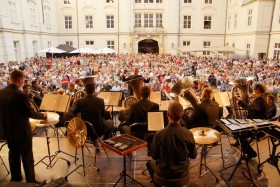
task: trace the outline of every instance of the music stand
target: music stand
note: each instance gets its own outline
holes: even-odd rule
[[[52,162],[59,153],[63,153],[74,158],[76,157],[65,152],[60,149],[60,143],[58,135],[58,130],[53,127],[52,125],[54,125],[58,123],[57,121],[57,123],[50,125],[46,126],[45,130],[47,142],[48,152],[48,156],[46,156],[36,163],[35,166],[39,163],[41,162],[48,166],[46,167],[49,168],[50,168],[54,166],[56,162],[54,163],[52,163]],[[68,95],[47,94],[45,94],[42,100],[42,102],[40,106],[40,110],[58,112],[65,112],[68,110],[70,103],[71,97]],[[54,155],[51,155],[49,146],[50,140],[49,142],[50,137],[48,135],[47,128],[50,127],[54,130],[55,134],[56,133],[58,149],[55,153]],[[49,158],[49,164],[47,164],[43,161],[45,158]],[[70,165],[70,161],[66,159],[62,158],[59,158],[66,161],[68,166]]]
[[[109,139],[110,140],[114,141],[115,143],[119,142],[123,144],[128,146],[128,147],[122,150],[119,148],[114,147],[114,145],[107,143],[104,141],[101,142],[101,144],[114,152],[122,156],[123,156],[123,170],[120,177],[117,181],[114,186],[115,186],[119,183],[122,178],[124,179],[124,184],[126,187],[126,177],[128,177],[133,181],[142,186],[145,186],[140,183],[140,182],[136,180],[131,176],[127,174],[126,169],[126,155],[131,153],[137,150],[147,146],[147,142],[144,141],[133,136],[126,134],[122,134],[124,135],[114,137]]]
[[[120,91],[112,91],[110,92],[99,92],[97,96],[98,97],[103,99],[104,101],[105,106],[107,106],[106,110],[111,107],[112,107],[112,117],[113,119],[114,111],[114,107],[122,106],[119,104],[121,103],[122,95],[123,93]],[[114,124],[116,124],[116,117],[114,120]]]

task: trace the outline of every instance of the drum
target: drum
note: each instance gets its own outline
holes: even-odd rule
[[[216,130],[211,128],[203,127],[196,127],[198,128],[194,128],[190,129],[194,137],[195,141],[196,144],[203,145],[208,145],[216,143],[220,141],[221,137],[220,133]]]
[[[54,112],[46,112],[47,114],[47,120],[35,119],[29,118],[29,120],[31,124],[31,127],[33,124],[33,126],[35,125],[37,127],[45,127],[52,126],[58,123],[59,121],[59,114],[58,114]]]

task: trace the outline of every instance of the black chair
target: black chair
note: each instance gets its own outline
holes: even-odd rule
[[[140,139],[145,140],[146,140],[146,136],[148,132],[149,134],[147,127],[147,123],[135,123],[131,125],[130,128],[131,135],[132,135]]]
[[[189,180],[189,177],[188,176],[183,178],[175,179],[168,179],[161,177],[156,173],[154,173],[154,184],[155,182],[154,186],[157,187],[163,186],[166,187],[182,187],[187,185]]]
[[[86,142],[85,146],[90,154],[90,151],[89,146],[86,145],[89,144],[93,145],[94,149],[95,149],[94,162],[94,168],[95,168],[99,171],[98,167],[97,169],[96,167],[96,163],[97,153],[101,151],[99,150],[104,150],[105,153],[108,158],[109,159],[110,159],[106,150],[101,143],[101,141],[103,137],[104,136],[98,136],[98,135],[95,130],[93,124],[87,121],[84,121],[87,127],[87,131],[89,132],[90,131],[97,137],[94,139],[90,139],[93,138],[88,136]],[[77,150],[76,148],[75,156],[77,159]],[[101,146],[101,147],[97,144],[99,143]],[[75,161],[76,163],[76,160]]]
[[[7,172],[7,176],[6,174],[5,179],[10,173],[10,172],[7,167],[0,154],[0,165],[3,165],[5,168]],[[7,142],[3,140],[0,140],[0,146],[1,144],[0,149],[0,153],[2,149],[7,143]]]

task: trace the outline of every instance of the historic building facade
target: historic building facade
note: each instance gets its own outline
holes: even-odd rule
[[[66,43],[76,48],[89,47],[96,49],[106,47],[114,48],[119,53],[157,52],[183,55],[181,49],[186,46],[197,47],[215,47],[227,45],[242,49],[235,56],[242,57],[251,57],[255,58],[262,57],[279,58],[280,50],[280,19],[279,14],[280,0],[2,0],[0,8],[0,61],[5,63],[12,60],[23,60],[28,57],[33,57],[37,50]],[[198,52],[198,55],[212,55],[208,52]]]

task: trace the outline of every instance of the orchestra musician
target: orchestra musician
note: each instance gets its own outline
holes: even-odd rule
[[[266,117],[267,119],[271,119],[276,116],[277,110],[277,108],[274,102],[274,96],[272,94],[268,94],[270,95],[267,95],[267,108]]]
[[[23,84],[23,93],[25,93],[28,97],[30,99],[33,101],[34,101],[33,98],[34,100],[34,95],[31,91],[31,86],[29,84],[25,84],[24,86]]]
[[[187,126],[187,128],[204,127],[209,127],[217,129],[218,128],[218,124],[217,120],[221,118],[222,117],[222,113],[217,102],[213,100],[213,90],[211,87],[207,87],[203,89],[202,94],[202,99],[201,103],[196,106],[194,106],[194,110],[190,117],[184,119]]]
[[[129,116],[127,121],[129,125],[127,126],[123,126],[123,131],[126,133],[130,133],[130,125],[134,123],[143,123],[147,122],[147,118],[148,112],[155,111],[159,111],[159,106],[157,103],[153,102],[148,99],[150,96],[150,91],[151,93],[150,87],[146,86],[143,86],[140,91],[141,100],[135,103],[131,106]]]
[[[31,91],[33,92],[34,96],[34,100],[35,104],[39,107],[41,105],[43,94],[43,90],[39,85],[39,84],[38,80],[33,80],[31,83]]]
[[[153,181],[154,181],[154,172],[161,177],[167,179],[179,179],[184,177],[189,178],[189,168],[190,158],[194,159],[197,155],[197,151],[195,145],[195,141],[192,133],[187,129],[181,126],[180,121],[183,115],[183,108],[181,104],[177,102],[173,102],[169,104],[167,114],[169,123],[167,127],[156,133],[153,140],[151,148],[151,155],[153,159],[147,162],[147,167],[150,175]],[[155,182],[153,183],[157,186]]]
[[[267,119],[267,115],[266,117],[267,111],[267,105],[266,98],[265,94],[266,90],[265,86],[262,84],[256,84],[254,88],[254,92],[256,97],[250,104],[246,106],[246,105],[242,100],[238,101],[238,104],[242,107],[248,110],[248,114],[247,118],[250,119]],[[245,137],[239,137],[242,149],[243,149],[245,155],[246,154],[247,155],[247,159],[249,160],[257,156],[257,155],[256,151],[252,148],[248,141]],[[263,133],[258,133],[259,137],[263,135]],[[238,143],[237,143],[233,145],[238,145]],[[236,98],[237,100],[239,99],[237,98]]]
[[[78,91],[75,87],[75,83],[74,82],[70,82],[68,85],[68,89],[67,89],[65,94],[71,96],[70,107],[71,107],[74,101],[75,97],[75,93]]]
[[[29,183],[37,183],[38,187],[41,182],[36,182],[35,177],[34,165],[34,161],[32,147],[32,133],[29,118],[42,119],[46,119],[48,115],[44,113],[35,112],[31,106],[28,98],[26,94],[19,90],[22,86],[24,82],[24,73],[19,70],[13,70],[10,75],[10,84],[5,88],[0,90],[0,139],[7,140],[9,151],[9,162],[11,174],[11,181],[15,181],[19,182],[22,181],[21,166],[22,161],[25,174],[26,182]]]
[[[94,129],[98,136],[100,136],[104,135],[104,139],[107,139],[111,137],[112,133],[114,130],[113,121],[110,119],[106,120],[105,117],[105,109],[104,100],[95,96],[95,83],[91,82],[90,82],[85,85],[85,90],[87,95],[84,97],[76,100],[70,110],[74,115],[81,114],[81,118],[85,121],[87,121],[93,124]],[[88,134],[91,139],[92,140],[96,140],[96,136],[91,129],[89,130],[92,127],[87,126],[88,130]]]

